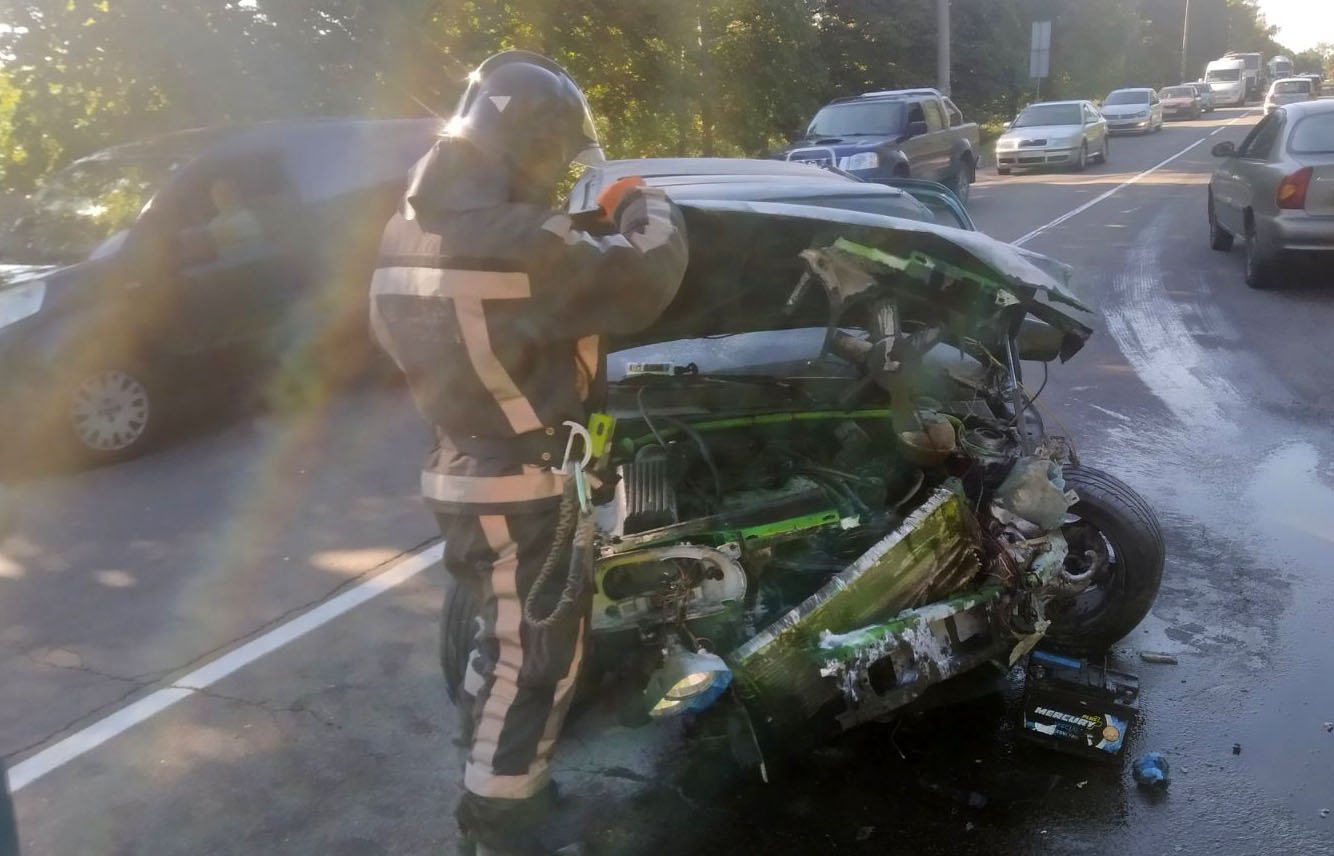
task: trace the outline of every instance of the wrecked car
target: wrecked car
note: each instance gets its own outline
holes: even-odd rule
[[[945,681],[993,663],[1012,667],[1039,643],[1078,653],[1101,652],[1137,626],[1155,600],[1165,549],[1153,512],[1132,489],[1107,473],[1081,465],[1073,441],[1048,432],[1042,406],[1021,372],[1025,363],[1069,360],[1092,334],[1088,309],[1066,290],[1067,268],[968,230],[944,227],[909,193],[795,165],[734,161],[632,161],[584,177],[571,195],[573,212],[606,182],[631,173],[665,189],[684,212],[691,246],[687,275],[673,303],[650,329],[615,345],[605,420],[595,432],[589,476],[612,494],[591,545],[592,668],[635,684],[646,714],[660,719],[737,701],[761,753],[807,745],[863,723],[893,717]],[[441,657],[450,692],[458,693],[473,640],[477,602],[450,580],[442,617]]]

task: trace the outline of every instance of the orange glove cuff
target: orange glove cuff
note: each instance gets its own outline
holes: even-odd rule
[[[625,199],[635,188],[643,187],[646,183],[642,177],[630,176],[619,179],[602,190],[596,200],[604,218],[608,220],[613,220]]]

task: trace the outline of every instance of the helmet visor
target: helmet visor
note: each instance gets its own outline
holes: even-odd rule
[[[600,168],[606,165],[606,158],[598,139],[596,128],[591,111],[586,98],[580,90],[576,87],[583,110],[583,116],[580,131],[584,144],[571,158],[572,162],[595,168]]]

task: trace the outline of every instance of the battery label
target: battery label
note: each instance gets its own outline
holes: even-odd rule
[[[1024,727],[1028,730],[1063,740],[1078,743],[1090,749],[1100,750],[1112,754],[1119,752],[1123,745],[1127,731],[1127,721],[1109,714],[1095,713],[1070,713],[1039,705],[1031,709],[1025,717]]]

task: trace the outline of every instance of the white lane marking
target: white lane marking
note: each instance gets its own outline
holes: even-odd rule
[[[184,676],[169,686],[161,688],[50,746],[8,770],[10,789],[16,792],[69,762],[259,659],[412,578],[443,559],[443,542],[438,542],[402,559],[381,573],[334,597],[319,606],[276,627]]]
[[[1016,246],[1021,246],[1034,238],[1082,213],[1126,188],[1138,182],[1179,158],[1206,140],[1202,137],[1154,166],[1136,175],[1085,203],[1024,235],[1012,242]],[[1228,122],[1224,127],[1227,127],[1251,115],[1248,111]]]

